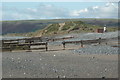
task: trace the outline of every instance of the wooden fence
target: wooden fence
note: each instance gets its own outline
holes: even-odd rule
[[[31,46],[36,46],[45,45],[40,48],[32,48],[32,50],[35,49],[46,49],[47,52],[48,48],[48,45],[47,47],[48,43],[46,42],[42,42],[41,38],[40,37],[36,37],[34,38],[25,38],[21,39],[7,40],[2,40],[2,48],[3,52],[4,50],[8,50],[11,51],[18,47],[22,48],[23,49],[27,49],[25,48],[26,46],[28,50],[31,50]]]
[[[34,38],[27,38],[21,39],[7,40],[2,40],[2,50],[6,50],[6,49],[11,51],[15,49],[17,47],[19,47],[23,49],[26,49],[26,46],[28,50],[31,50],[38,49],[36,50],[41,49],[45,49],[47,52],[48,48],[48,42],[42,42],[42,41],[41,37],[36,37]],[[107,41],[112,39],[116,39],[114,40],[118,39],[116,36],[115,38],[101,39],[101,38],[93,40],[87,40],[73,41],[63,41],[62,43],[64,50],[66,46],[66,44],[68,44],[77,43],[75,44],[80,43],[81,47],[83,47],[83,45],[88,44],[98,43],[101,44],[102,42],[106,42],[107,45]],[[54,40],[69,39],[74,37],[67,37],[65,38],[57,38],[59,39],[55,38]],[[40,46],[43,45],[41,48],[31,48],[31,46]]]
[[[107,39],[103,39],[99,38],[100,39],[90,40],[86,40],[74,41],[63,41],[62,43],[64,50],[66,48],[66,44],[70,44],[75,43],[75,44],[80,43],[80,44],[82,48],[84,44],[90,44],[97,43],[101,44],[101,42],[103,42],[107,41]]]

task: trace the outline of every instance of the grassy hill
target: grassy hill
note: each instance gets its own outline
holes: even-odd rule
[[[13,21],[2,21],[2,34],[9,35],[9,34],[11,35],[15,35],[20,36],[18,35],[27,36],[38,36],[49,35],[64,34],[71,33],[88,32],[94,32],[96,29],[101,28],[106,25],[107,26],[109,31],[113,31],[117,30],[118,20],[116,19],[54,19],[52,20],[29,20]]]
[[[98,29],[103,29],[103,26],[94,25],[88,24],[84,23],[86,22],[80,21],[68,21],[70,22],[58,23],[52,24],[48,26],[42,30],[39,31],[39,30],[32,34],[36,34],[36,37],[38,32],[40,34],[41,31],[41,35],[45,35],[43,36],[48,35],[55,35],[64,34],[73,33],[88,32],[95,32],[97,28]],[[116,31],[117,29],[117,27],[110,27],[106,29],[109,31]]]

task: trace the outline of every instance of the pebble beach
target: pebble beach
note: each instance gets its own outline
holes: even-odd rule
[[[110,42],[107,42],[111,44],[103,44],[105,43],[98,45],[99,44],[84,45],[84,47],[80,47],[80,45],[78,44],[70,44],[66,45],[66,49],[64,50],[62,45],[60,45],[60,42],[56,42],[52,43],[49,43],[48,47],[48,51],[42,50],[32,50],[30,51],[20,50],[9,52],[2,52],[2,77],[5,78],[104,78],[102,77],[109,78],[117,78],[118,76],[118,47],[112,47],[112,45],[116,45],[116,43],[113,44]],[[114,40],[111,42],[116,42],[118,40]],[[116,33],[112,33],[113,35]],[[110,33],[109,36],[106,37],[110,37]],[[86,35],[88,36],[92,35],[90,34],[91,35]]]

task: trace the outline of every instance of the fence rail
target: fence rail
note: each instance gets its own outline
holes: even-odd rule
[[[2,42],[2,48],[3,52],[4,50],[8,50],[11,51],[18,47],[23,48],[21,49],[25,49],[26,46],[28,50],[31,50],[31,46],[38,46],[45,45],[40,48],[32,48],[32,50],[35,49],[46,49],[46,52],[48,48],[47,44],[48,46],[47,42],[42,42],[41,38],[40,37],[36,37],[34,38],[28,38],[20,39],[8,40],[4,40],[0,41]],[[36,41],[37,39],[37,43]]]
[[[97,43],[101,44],[102,42],[106,42],[106,45],[108,40],[109,39],[104,39],[98,38],[100,39],[90,40],[86,40],[74,41],[64,41],[62,42],[64,50],[66,48],[66,44],[67,44],[80,43],[82,48],[84,44],[90,44]],[[117,38],[113,38],[111,39],[115,39]]]
[[[26,46],[28,50],[30,50],[37,49],[35,50],[42,49],[46,49],[47,52],[48,48],[48,42],[42,42],[42,41],[41,37],[36,37],[34,38],[27,38],[21,39],[7,40],[2,40],[0,41],[2,44],[2,50],[6,50],[6,49],[11,51],[15,49],[16,47],[20,47],[21,48],[26,49]],[[83,47],[83,45],[88,44],[99,43],[100,45],[103,41],[104,42],[107,44],[108,41],[113,39],[114,40],[118,39],[118,37],[113,37],[115,38],[111,38],[103,39],[102,38],[91,40],[85,40],[71,41],[63,41],[62,43],[64,50],[66,48],[66,44],[71,44],[76,43],[74,44],[80,43],[81,47]],[[72,37],[65,37],[67,38],[63,37],[65,38],[57,38],[59,39],[55,38],[54,40],[60,40],[74,38]],[[40,48],[31,48],[31,46],[40,46],[40,47]],[[43,45],[42,48],[41,45],[42,45]]]

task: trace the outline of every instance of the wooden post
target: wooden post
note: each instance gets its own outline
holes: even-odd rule
[[[15,49],[13,48],[17,47],[10,44],[9,46],[10,50],[11,51]]]
[[[30,39],[28,44],[30,44],[28,46],[30,51],[31,49],[31,42]]]
[[[15,44],[19,44],[19,39],[15,40],[18,42]]]
[[[106,46],[108,44],[106,41]]]
[[[64,51],[65,49],[65,42],[62,42],[63,46]]]
[[[99,38],[99,44],[101,44],[101,38]]]
[[[83,47],[83,41],[81,39],[81,47]]]
[[[46,45],[48,45],[46,41],[45,48],[46,46],[46,51],[48,51],[48,46]]]
[[[50,39],[53,41],[54,43],[54,39]]]

